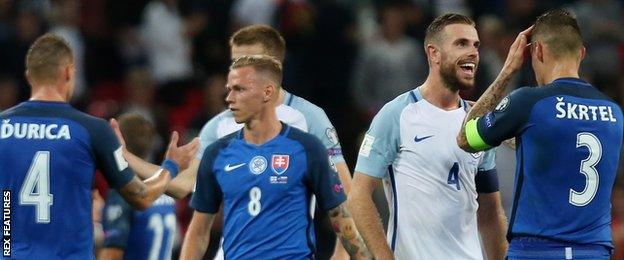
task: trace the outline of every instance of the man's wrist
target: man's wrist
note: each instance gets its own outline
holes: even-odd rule
[[[170,159],[165,159],[160,167],[168,171],[172,179],[176,177],[179,172],[179,165],[174,161]]]

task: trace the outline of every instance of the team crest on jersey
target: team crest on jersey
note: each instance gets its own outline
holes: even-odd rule
[[[472,157],[474,157],[476,159],[480,158],[483,154],[485,152],[481,151],[480,152],[472,153],[470,153]]]
[[[282,174],[288,169],[289,165],[289,155],[273,155],[272,158],[272,164],[271,164],[273,172],[274,172],[279,175]]]
[[[266,170],[267,166],[267,161],[265,157],[261,156],[256,156],[252,158],[249,165],[249,169],[253,174],[258,175],[262,173]]]

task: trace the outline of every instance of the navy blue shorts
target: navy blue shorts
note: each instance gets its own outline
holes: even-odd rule
[[[588,245],[565,243],[534,237],[517,237],[512,239],[508,250],[506,259],[511,260],[524,260],[547,259],[582,259],[609,260],[612,253],[612,248],[601,245]]]

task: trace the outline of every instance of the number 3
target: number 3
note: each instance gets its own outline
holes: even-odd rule
[[[599,184],[599,175],[595,167],[601,159],[602,151],[602,147],[599,139],[594,135],[588,132],[578,133],[577,137],[576,148],[583,147],[587,147],[589,151],[589,157],[581,161],[580,172],[581,174],[585,175],[586,181],[585,188],[580,192],[570,189],[569,203],[575,206],[586,206],[592,201],[596,194]]]

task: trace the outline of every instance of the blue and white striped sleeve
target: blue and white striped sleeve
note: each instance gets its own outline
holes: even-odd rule
[[[306,119],[308,127],[308,132],[318,138],[326,149],[327,153],[333,164],[345,162],[342,153],[341,147],[335,127],[334,127],[323,109],[311,103],[300,98],[296,98],[293,102],[292,106],[301,111]]]
[[[200,142],[200,148],[199,148],[195,158],[201,160],[204,152],[207,147],[218,140],[217,132],[217,128],[219,121],[221,118],[221,113],[208,121],[202,128],[199,134]]]
[[[372,177],[381,178],[386,177],[388,166],[392,164],[396,157],[398,152],[400,141],[400,125],[399,123],[401,110],[404,108],[404,104],[395,100],[385,105],[374,118],[369,129],[364,137],[360,148],[356,167],[355,171],[368,175]]]

